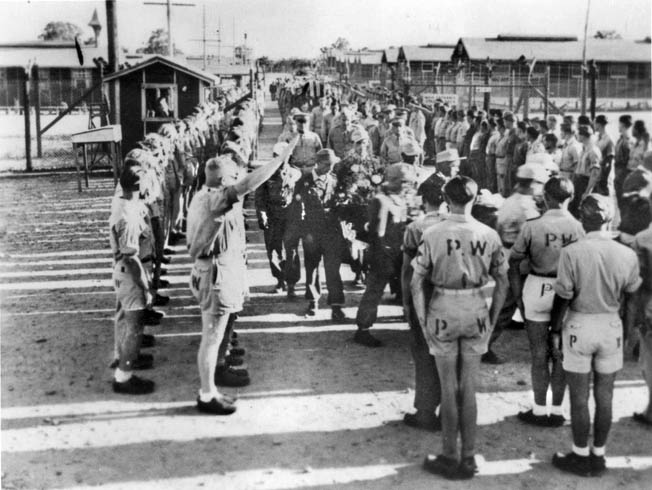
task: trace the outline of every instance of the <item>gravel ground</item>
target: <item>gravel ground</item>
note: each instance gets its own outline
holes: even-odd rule
[[[195,363],[200,331],[199,312],[186,285],[191,263],[180,245],[168,268],[171,300],[161,325],[150,329],[157,337],[154,369],[146,374],[157,382],[157,392],[145,397],[116,396],[111,389],[112,326],[113,294],[111,289],[107,223],[112,180],[93,176],[90,189],[77,194],[74,174],[62,174],[0,179],[2,253],[0,262],[2,409],[2,488],[157,488],[184,489],[197,487],[235,489],[338,488],[401,489],[449,488],[536,489],[649,488],[652,480],[652,433],[631,421],[632,412],[643,408],[647,393],[637,365],[629,360],[617,379],[613,430],[608,449],[610,471],[601,479],[579,479],[560,474],[549,462],[553,452],[570,448],[570,427],[545,430],[522,425],[514,415],[529,404],[528,346],[523,332],[508,331],[496,350],[510,361],[502,366],[484,366],[479,381],[479,474],[472,482],[446,482],[420,470],[423,455],[440,450],[440,436],[404,427],[399,420],[413,407],[413,368],[408,347],[408,332],[400,310],[388,297],[381,307],[377,334],[388,346],[370,350],[352,343],[353,322],[333,326],[325,306],[315,318],[304,319],[305,300],[290,302],[272,292],[274,282],[267,268],[261,234],[249,209],[250,282],[253,295],[238,324],[252,378],[250,387],[228,391],[239,396],[238,412],[230,417],[199,416],[194,408],[198,379]],[[260,154],[268,156],[281,122],[270,103]],[[343,266],[348,316],[353,318],[363,290],[351,287],[352,274]]]

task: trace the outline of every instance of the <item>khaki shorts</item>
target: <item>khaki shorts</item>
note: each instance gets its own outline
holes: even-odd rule
[[[139,286],[123,260],[118,260],[114,266],[112,275],[112,279],[116,295],[116,299],[123,311],[133,311],[145,309],[145,291]]]
[[[218,259],[196,259],[191,272],[189,283],[192,294],[199,303],[202,313],[217,315],[238,312],[242,310],[246,292],[246,266],[243,260],[241,265],[234,263],[239,261],[216,258]]]
[[[623,365],[623,325],[618,313],[590,314],[580,313],[569,311],[562,330],[563,346],[563,366],[566,371],[577,373],[588,373],[593,370],[602,374],[610,374],[619,371]]]
[[[551,318],[551,313],[555,292],[554,294],[553,286],[556,279],[549,277],[544,277],[531,274],[527,276],[523,289],[522,296],[525,312],[525,319],[534,322],[550,322]]]
[[[481,289],[450,290],[435,288],[427,312],[426,325],[423,332],[431,354],[435,356],[456,356],[460,354],[472,354],[481,355],[487,352],[487,348],[492,329],[490,324],[489,313],[485,297]]]

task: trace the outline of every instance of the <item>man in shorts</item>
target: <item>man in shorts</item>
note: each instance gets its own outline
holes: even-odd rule
[[[552,464],[561,470],[583,476],[599,476],[606,470],[605,447],[612,420],[612,401],[615,376],[623,364],[623,324],[619,315],[620,299],[624,294],[625,321],[628,326],[635,321],[636,305],[632,297],[641,284],[638,261],[635,252],[612,239],[611,234],[607,231],[614,214],[610,198],[596,194],[590,194],[582,202],[579,211],[582,224],[587,234],[584,238],[563,248],[560,255],[552,313],[551,339],[553,355],[559,356],[563,343],[563,363],[570,394],[573,441],[572,451],[565,455],[558,453],[553,456]],[[591,423],[588,403],[591,374],[593,374],[593,390],[595,402],[595,416],[593,424],[593,444],[591,450],[588,445]]]
[[[109,221],[110,231],[109,239],[114,261],[112,278],[116,294],[115,341],[117,362],[112,386],[115,393],[138,395],[154,392],[154,382],[132,375],[137,366],[145,321],[145,311],[152,303],[148,277],[139,257],[140,239],[147,230],[145,219],[147,210],[140,196],[140,184],[141,166],[147,157],[142,150],[132,150],[125,160],[125,167],[120,178],[121,195],[115,199]]]
[[[553,287],[557,273],[557,268],[562,247],[575,242],[585,234],[582,225],[568,212],[568,206],[573,196],[574,189],[571,180],[564,178],[551,178],[544,186],[543,195],[547,210],[543,215],[525,222],[510,252],[509,262],[510,266],[509,275],[511,289],[524,319],[532,356],[531,367],[531,374],[534,403],[532,409],[518,414],[518,418],[524,422],[538,426],[558,427],[564,424],[562,405],[566,384],[561,360],[552,358],[549,348],[550,313],[554,296]],[[524,282],[521,272],[521,265],[525,260],[529,263],[530,272]],[[549,416],[547,408],[547,395],[549,386],[552,392],[552,405]]]
[[[477,184],[469,177],[459,176],[452,179],[443,188],[451,212],[443,221],[430,227],[424,234],[416,256],[412,263],[414,271],[411,283],[413,305],[430,351],[434,355],[441,385],[441,400],[440,413],[442,428],[443,454],[436,457],[428,456],[424,462],[424,469],[451,479],[472,478],[477,469],[474,456],[477,415],[475,388],[481,357],[487,350],[488,341],[506,296],[508,285],[507,270],[508,266],[499,236],[494,230],[474,219],[470,213],[478,191]],[[492,277],[495,281],[491,307],[489,309],[482,289]],[[435,288],[428,306],[425,301],[426,293],[425,286],[428,280]],[[457,450],[458,432],[462,440],[461,462]]]
[[[241,178],[237,166],[230,157],[224,156],[210,159],[206,165],[206,182],[204,187],[195,194],[188,211],[187,237],[189,253],[194,262],[190,278],[190,289],[199,303],[202,313],[202,336],[197,359],[201,385],[197,402],[198,411],[218,415],[228,415],[235,411],[233,400],[219,393],[215,381],[217,365],[224,363],[224,340],[232,314],[241,311],[246,293],[245,231],[242,221],[242,201],[245,195],[253,191],[271,177],[289,156],[296,145],[296,138],[283,152],[281,156]]]
[[[439,210],[444,201],[443,187],[448,179],[438,172],[433,174],[419,186],[418,191],[422,198],[425,214],[408,225],[405,231],[403,242],[403,255],[401,279],[404,313],[412,334],[410,338],[410,347],[415,369],[415,388],[414,401],[415,413],[406,413],[403,420],[406,425],[417,428],[435,431],[441,429],[441,423],[435,412],[441,400],[441,392],[435,359],[430,353],[415,311],[413,306],[410,287],[413,271],[411,262],[416,256],[424,232],[433,225],[442,221]],[[430,299],[431,286],[426,294],[426,301]]]

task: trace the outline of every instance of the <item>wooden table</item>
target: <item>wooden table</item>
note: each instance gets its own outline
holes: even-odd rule
[[[107,144],[110,149],[108,154],[112,164],[114,179],[114,185],[116,185],[122,165],[121,160],[121,148],[122,134],[120,125],[109,125],[74,134],[72,136],[72,140],[78,184],[78,191],[82,192],[80,169],[78,154],[78,149],[81,148],[82,152],[82,160],[84,168],[84,176],[87,189],[89,185],[88,173],[89,175],[88,148],[90,145]]]

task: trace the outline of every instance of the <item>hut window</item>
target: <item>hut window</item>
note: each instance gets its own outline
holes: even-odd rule
[[[628,75],[628,65],[623,63],[616,64],[609,64],[609,74],[610,78],[615,79],[626,79]]]
[[[430,62],[425,62],[423,63],[422,64],[422,72],[433,72],[434,70],[434,64]]]
[[[159,120],[167,120],[174,119],[178,114],[176,86],[167,84],[144,84],[142,88],[142,104],[143,112],[142,117],[144,121]]]

